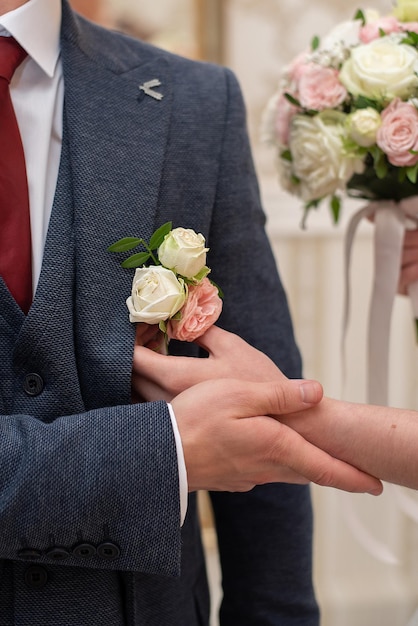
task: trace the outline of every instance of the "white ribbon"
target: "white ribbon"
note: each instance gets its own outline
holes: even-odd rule
[[[407,626],[418,626],[418,609],[413,615],[410,621],[409,621]]]
[[[374,242],[374,277],[368,324],[368,363],[367,400],[369,404],[388,405],[390,328],[393,306],[398,286],[402,251],[405,229],[410,223],[416,229],[418,221],[418,196],[414,196],[397,203],[393,201],[375,201],[360,209],[351,219],[348,226],[345,241],[345,303],[343,315],[342,352],[342,378],[344,383],[346,366],[345,347],[350,311],[350,268],[353,243],[358,226],[364,218],[373,218],[375,223]],[[358,542],[373,556],[381,562],[394,565],[398,564],[398,559],[384,543],[378,541],[361,521],[348,501],[345,500],[345,516],[347,523]],[[418,523],[418,503],[402,487],[386,485],[391,489],[400,510],[414,521]],[[408,288],[414,316],[418,320],[418,281]],[[418,612],[417,612],[408,626],[418,626]]]
[[[345,242],[345,305],[344,310],[342,344],[343,381],[345,377],[345,343],[349,320],[350,295],[349,276],[353,243],[357,228],[362,219],[373,217],[375,222],[374,269],[374,279],[368,326],[368,372],[367,401],[372,404],[387,405],[388,401],[389,355],[390,326],[394,300],[398,285],[404,234],[409,218],[416,228],[418,212],[418,195],[398,202],[390,201],[372,202],[357,212],[351,219],[348,226]],[[414,283],[409,289],[414,316],[418,319],[418,283]]]

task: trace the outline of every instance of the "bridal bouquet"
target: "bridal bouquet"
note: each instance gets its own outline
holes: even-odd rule
[[[353,239],[358,225],[363,218],[372,218],[374,222],[374,280],[369,319],[368,344],[368,401],[377,404],[387,404],[390,323],[393,304],[397,290],[405,227],[418,227],[418,0],[398,0],[392,14],[382,16],[372,10],[358,10],[353,19],[337,25],[325,38],[313,37],[309,48],[297,56],[282,73],[278,90],[267,105],[264,120],[264,135],[276,148],[279,177],[283,188],[301,199],[305,206],[303,226],[311,209],[316,208],[324,201],[329,202],[334,222],[339,222],[343,195],[366,199],[365,205],[350,218],[345,239],[345,305],[343,327],[344,337],[347,328],[349,308],[349,270]],[[418,331],[418,282],[408,288]]]
[[[305,205],[305,216],[325,199],[329,200],[335,223],[339,219],[342,195],[346,194],[371,200],[401,200],[417,194],[418,154],[418,0],[399,0],[391,15],[380,16],[373,10],[358,11],[353,20],[340,24],[321,40],[317,37],[313,38],[309,49],[297,56],[283,72],[278,90],[267,106],[264,122],[264,137],[276,147],[280,181],[284,189],[301,198]]]
[[[191,229],[178,228],[172,229],[172,223],[168,222],[156,230],[148,243],[141,238],[133,237],[124,238],[111,245],[107,250],[118,253],[130,251],[140,246],[146,249],[130,256],[120,264],[125,268],[136,268],[131,293],[126,302],[131,323],[140,322],[153,325],[158,324],[165,337],[185,341],[194,341],[216,322],[222,310],[222,302],[219,288],[207,278],[211,270],[206,264],[206,257],[209,249],[205,247],[205,238]]]

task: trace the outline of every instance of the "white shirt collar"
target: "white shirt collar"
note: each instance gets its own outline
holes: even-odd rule
[[[8,33],[14,37],[26,51],[31,58],[36,62],[49,77],[53,76],[60,52],[60,37],[61,15],[62,11],[61,0],[30,0],[22,6],[1,16],[0,17],[0,35]]]

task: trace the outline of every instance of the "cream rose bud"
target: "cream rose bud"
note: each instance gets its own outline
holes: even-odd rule
[[[406,22],[414,21],[418,21],[418,0],[398,0],[396,6],[393,11],[394,15],[401,21]]]
[[[129,311],[129,318],[131,322],[144,322],[150,324],[157,324],[170,318],[178,312],[185,302],[187,294],[183,279],[178,279],[174,273],[170,270],[161,266],[150,266],[146,267],[137,268],[134,276],[131,295],[126,301]]]
[[[352,49],[351,57],[344,63],[341,69],[339,78],[348,91],[355,96],[363,96],[373,99],[388,101],[396,97],[408,98],[418,89],[418,78],[415,72],[418,65],[418,51],[412,46],[401,44],[398,39],[394,39],[389,36],[376,39],[367,44],[360,45]]]
[[[359,109],[348,116],[347,123],[348,132],[351,139],[360,146],[368,148],[376,143],[377,132],[381,124],[381,117],[378,111],[370,107],[363,109]]]
[[[209,249],[205,247],[205,239],[202,234],[197,234],[193,229],[175,228],[165,238],[158,250],[159,261],[166,267],[187,278],[192,278],[198,274],[206,265],[206,254]]]

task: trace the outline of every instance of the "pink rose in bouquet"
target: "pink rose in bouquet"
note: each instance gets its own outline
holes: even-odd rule
[[[382,111],[381,116],[381,124],[377,132],[376,142],[379,147],[387,156],[388,161],[393,165],[399,167],[407,167],[414,166],[418,161],[418,112],[416,106],[409,102],[403,102],[398,98],[391,102],[387,108]]]

